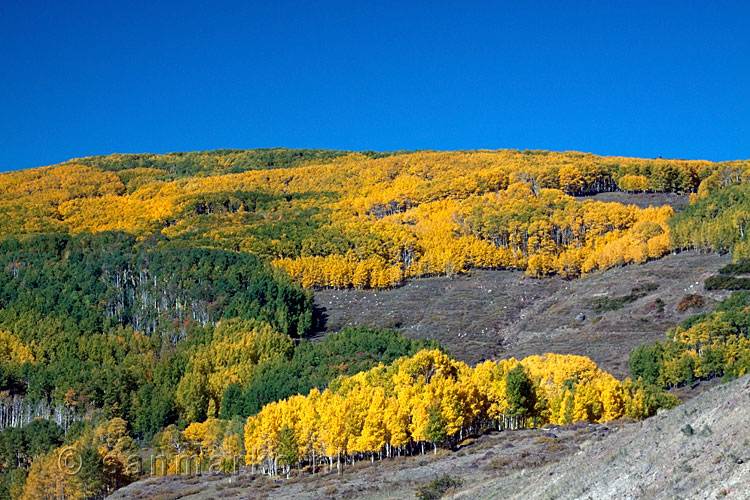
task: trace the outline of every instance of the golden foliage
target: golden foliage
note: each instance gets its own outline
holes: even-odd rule
[[[245,385],[249,382],[258,364],[273,358],[291,355],[294,343],[289,336],[276,332],[266,323],[252,320],[248,321],[235,319],[219,323],[214,331],[213,338],[210,343],[199,345],[192,354],[176,390],[176,400],[187,422],[193,422],[200,417],[200,412],[205,408],[204,403],[213,410],[214,416],[220,405],[223,392],[231,384]]]
[[[635,394],[629,381],[622,383],[599,369],[588,357],[548,354],[518,360],[487,361],[472,368],[436,350],[424,350],[409,358],[402,358],[390,366],[380,366],[337,381],[321,393],[316,389],[307,396],[300,395],[266,405],[259,414],[248,419],[245,429],[246,464],[262,465],[272,472],[278,465],[281,429],[287,426],[293,428],[300,455],[314,460],[315,453],[327,457],[331,466],[341,455],[392,454],[398,449],[447,440],[464,432],[494,426],[513,428],[549,423],[564,424],[578,421],[603,422],[619,418],[627,414],[639,418],[646,416],[641,395]],[[533,394],[526,394],[521,401],[509,381],[510,373],[520,366],[533,387]]]
[[[20,497],[21,500],[49,500],[62,498],[75,500],[98,497],[119,487],[134,479],[140,471],[140,464],[137,445],[127,432],[127,423],[118,417],[104,422],[92,432],[88,430],[70,446],[63,446],[36,458],[32,464]],[[87,457],[85,452],[87,450],[95,450],[94,457]],[[99,478],[91,472],[94,468]],[[93,458],[95,463],[86,462]],[[82,468],[77,471],[76,466]]]
[[[35,358],[31,348],[25,345],[14,335],[12,333],[0,330],[0,358],[3,362],[18,365],[20,365],[26,362],[34,362]]]
[[[93,232],[121,229],[144,237],[158,231],[171,238],[200,238],[200,244],[263,254],[307,287],[391,287],[410,277],[438,274],[451,275],[474,268],[523,268],[532,276],[559,274],[569,278],[598,269],[660,257],[669,249],[669,209],[639,209],[618,204],[576,200],[571,195],[618,189],[629,191],[695,191],[700,183],[724,183],[714,163],[608,157],[571,152],[497,150],[462,152],[417,152],[373,159],[357,153],[302,166],[219,174],[231,170],[235,156],[211,157],[221,165],[213,174],[170,180],[165,170],[139,167],[113,172],[72,164],[0,175],[0,234],[20,234],[44,231]],[[284,198],[279,204],[256,210],[241,204],[219,211],[194,209],[196,203],[224,193],[261,193]],[[644,232],[643,221],[658,224],[664,233]],[[301,216],[298,226],[285,226],[276,232],[269,229]],[[307,223],[319,228],[302,231]]]

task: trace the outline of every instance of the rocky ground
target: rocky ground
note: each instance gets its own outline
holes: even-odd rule
[[[501,498],[512,499],[608,499],[750,499],[750,431],[746,422],[750,411],[750,375],[736,381],[714,388],[676,408],[639,423],[627,426],[598,443],[586,442],[581,450],[553,464],[530,470],[519,471],[504,477],[477,483],[452,496],[461,499]]]

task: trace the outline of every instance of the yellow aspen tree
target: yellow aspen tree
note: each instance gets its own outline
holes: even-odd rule
[[[594,384],[588,381],[577,383],[574,398],[573,421],[580,421],[595,422],[599,421],[602,416],[602,404],[600,400],[599,392]]]
[[[346,433],[345,402],[343,398],[327,390],[322,393],[317,405],[317,412],[320,417],[320,440],[323,451],[329,462],[329,473],[333,467],[334,459],[337,459],[337,468],[340,473],[341,461],[341,453],[345,452],[347,437]]]
[[[387,452],[388,456],[393,456],[393,450],[395,449],[400,453],[401,448],[409,442],[410,438],[408,430],[410,415],[408,405],[409,397],[401,394],[397,397],[389,397],[386,405],[384,409],[383,418],[386,434]]]
[[[604,378],[600,381],[601,387],[601,397],[603,409],[600,421],[604,422],[621,418],[625,412],[625,400],[622,388],[619,382],[610,376]]]
[[[372,391],[369,406],[366,413],[358,446],[360,450],[371,452],[371,458],[374,462],[375,453],[381,451],[385,445],[386,427],[384,420],[384,416],[386,405],[385,393],[382,387],[377,387]]]
[[[579,192],[583,186],[583,181],[580,170],[575,165],[565,165],[560,168],[558,175],[559,188],[568,194],[575,194]]]

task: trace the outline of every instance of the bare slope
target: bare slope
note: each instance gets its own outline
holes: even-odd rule
[[[555,461],[579,450],[582,442],[591,441],[598,442],[617,430],[618,426],[588,425],[583,424],[550,430],[531,430],[512,432],[498,432],[465,441],[463,446],[456,451],[439,450],[436,454],[429,452],[424,455],[378,460],[373,463],[366,461],[344,466],[342,475],[324,470],[312,475],[307,471],[298,476],[296,472],[290,479],[273,480],[261,475],[252,475],[246,470],[233,477],[204,475],[199,477],[172,476],[142,480],[118,491],[110,497],[114,500],[161,499],[208,500],[212,498],[241,499],[251,498],[338,499],[369,498],[385,499],[392,498],[413,498],[417,488],[445,474],[462,479],[466,485],[487,481],[514,471]]]
[[[494,479],[475,485],[457,494],[453,498],[472,499],[489,498],[542,499],[637,499],[708,498],[750,499],[750,431],[747,426],[747,417],[750,413],[750,377],[746,376],[732,383],[717,387],[675,409],[637,424],[630,425],[599,443],[586,443],[580,452],[551,465],[532,471],[522,471],[501,479]]]
[[[604,369],[619,377],[627,376],[627,354],[638,345],[663,339],[664,332],[699,310],[677,311],[677,304],[687,293],[700,293],[708,299],[706,308],[713,308],[715,301],[725,296],[724,292],[705,292],[702,281],[731,260],[728,256],[684,252],[640,265],[632,265],[604,271],[571,282],[558,278],[528,279],[521,271],[474,271],[471,276],[462,276],[452,279],[443,277],[414,280],[399,288],[387,291],[325,290],[316,293],[317,304],[327,316],[326,331],[335,331],[346,325],[374,325],[399,328],[407,337],[437,339],[457,358],[470,363],[488,359],[525,356],[547,352],[569,353],[589,356]],[[624,300],[621,308],[615,309],[617,300],[632,294],[633,301]]]
[[[650,206],[656,206],[669,205],[677,211],[681,211],[689,203],[689,195],[685,194],[667,193],[629,193],[618,191],[612,192],[604,192],[588,196],[576,196],[577,200],[581,201],[589,199],[602,202],[614,202],[626,205],[632,204],[642,208],[646,208]]]

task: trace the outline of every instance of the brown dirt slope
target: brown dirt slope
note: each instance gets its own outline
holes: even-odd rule
[[[245,470],[233,477],[204,475],[199,477],[172,476],[142,480],[118,491],[110,498],[121,500],[161,499],[208,500],[212,498],[240,499],[253,498],[296,499],[413,498],[417,488],[445,474],[463,479],[465,485],[485,481],[529,467],[537,467],[560,459],[581,449],[581,442],[597,442],[614,432],[619,426],[577,424],[564,428],[528,430],[512,432],[497,432],[466,440],[456,451],[440,450],[435,454],[430,450],[424,455],[377,460],[373,463],[367,460],[344,466],[342,475],[324,470],[312,475],[308,470],[297,476],[296,470],[290,479],[270,479],[264,476],[252,475]]]
[[[702,294],[707,300],[704,310],[712,308],[727,293],[703,291],[703,280],[731,261],[728,256],[684,252],[643,264],[612,269],[571,281],[556,278],[532,279],[517,271],[474,271],[470,276],[426,278],[412,281],[399,288],[387,291],[323,290],[316,293],[317,304],[327,316],[326,329],[321,335],[348,325],[372,325],[397,328],[408,337],[436,339],[457,358],[472,364],[485,359],[516,358],[548,352],[588,355],[604,369],[619,377],[627,376],[627,354],[638,345],[663,339],[665,331],[700,310],[677,311],[677,303],[688,293]]]
[[[636,193],[614,192],[603,192],[595,195],[587,196],[577,196],[576,199],[580,201],[588,200],[588,199],[607,203],[614,202],[626,205],[635,205],[642,209],[651,206],[671,205],[676,211],[682,211],[689,202],[689,195],[685,194],[665,193]]]
[[[634,425],[630,425],[600,442],[585,444],[580,452],[552,464],[532,471],[527,470],[477,484],[457,494],[452,498],[469,499],[495,498],[518,499],[720,499],[750,499],[750,431],[747,425],[747,417],[750,413],[750,375],[736,381],[717,387],[675,409]]]

